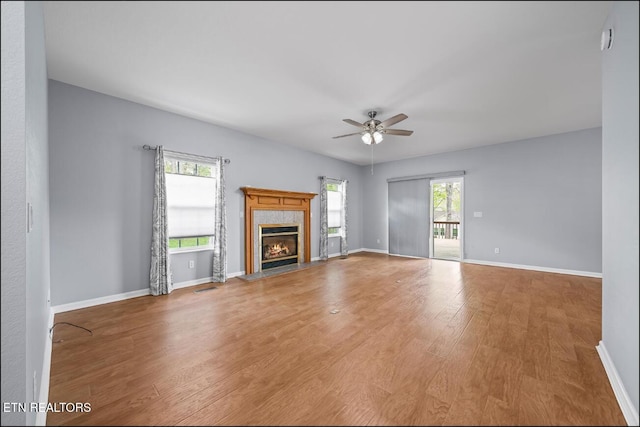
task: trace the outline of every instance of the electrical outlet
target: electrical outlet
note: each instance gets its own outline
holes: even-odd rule
[[[377,243],[380,244],[380,239],[377,239]]]
[[[496,254],[499,254],[500,252],[500,248],[496,247],[494,250],[495,255]]]
[[[188,263],[190,270],[192,267],[193,269],[195,264],[194,260],[189,260],[189,265]]]

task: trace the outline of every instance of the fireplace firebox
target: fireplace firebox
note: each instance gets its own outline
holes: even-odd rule
[[[293,264],[299,263],[299,224],[263,224],[259,226],[259,236],[261,244],[261,258],[260,269],[263,270]]]

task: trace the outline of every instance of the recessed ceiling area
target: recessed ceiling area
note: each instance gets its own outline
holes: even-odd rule
[[[401,128],[415,131],[410,137],[388,135],[375,148],[375,162],[389,161],[601,126],[601,67],[600,34],[612,3],[599,1],[535,2],[196,2],[71,2],[46,1],[45,6],[45,28],[48,75],[52,79],[201,120],[360,165],[371,162],[371,150],[359,137],[331,138],[354,131],[343,119],[368,120],[367,111],[376,110],[380,121],[402,112],[408,116]]]

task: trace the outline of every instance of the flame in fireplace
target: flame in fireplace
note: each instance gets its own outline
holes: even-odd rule
[[[266,246],[265,249],[264,258],[266,259],[279,258],[277,257],[290,256],[291,252],[287,245],[283,242],[279,242]]]

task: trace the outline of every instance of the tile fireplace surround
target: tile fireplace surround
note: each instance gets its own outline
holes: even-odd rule
[[[279,223],[300,223],[301,242],[302,260],[306,263],[310,262],[311,219],[310,202],[317,194],[279,190],[265,189],[250,187],[240,187],[245,195],[245,274],[250,274],[259,271],[260,242],[258,242],[258,225],[264,223],[274,224]]]

